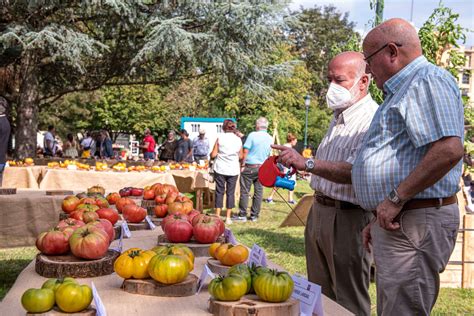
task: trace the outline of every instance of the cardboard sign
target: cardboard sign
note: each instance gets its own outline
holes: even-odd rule
[[[253,263],[258,266],[262,266],[266,267],[267,266],[266,255],[265,251],[259,246],[256,244],[254,244],[250,251],[248,263],[249,266]]]
[[[235,237],[230,229],[226,228],[225,229],[224,233],[225,241],[227,242],[233,244],[231,245],[236,245],[238,244]]]
[[[131,238],[131,232],[128,225],[126,221],[122,221],[121,226],[122,226],[123,234],[126,238]]]
[[[111,249],[117,251],[120,253],[122,252],[123,245],[123,241],[124,231],[123,226],[121,226],[119,242],[118,241],[118,246],[114,248]]]
[[[147,215],[145,218],[145,219],[148,224],[150,228],[150,230],[154,230],[156,227],[156,225],[152,222],[151,218]]]
[[[305,316],[312,316],[314,312],[318,316],[323,316],[324,314],[322,305],[321,292],[321,286],[320,286],[309,281],[305,278],[301,276],[294,274],[292,278],[294,282],[294,291],[293,289],[292,297],[300,302],[300,315]]]
[[[96,308],[96,315],[99,316],[107,316],[107,313],[105,307],[102,302],[97,290],[93,282],[91,282],[91,286],[92,290],[94,303]]]
[[[199,294],[204,284],[205,280],[209,277],[213,280],[216,276],[215,275],[210,269],[207,264],[206,264],[199,278],[197,286],[198,286],[197,290],[196,295]]]

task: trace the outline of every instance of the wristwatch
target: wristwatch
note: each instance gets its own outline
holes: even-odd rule
[[[314,159],[310,159],[312,158],[305,160],[305,170],[306,172],[310,172],[315,166],[315,162]]]
[[[402,206],[406,201],[402,200],[399,195],[396,189],[394,188],[389,194],[387,198],[393,203],[398,206]]]

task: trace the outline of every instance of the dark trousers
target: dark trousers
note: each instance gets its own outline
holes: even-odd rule
[[[215,208],[223,208],[223,203],[224,191],[226,194],[226,208],[231,209],[235,207],[235,191],[238,175],[232,176],[223,175],[218,173],[214,173],[214,179],[216,184],[215,197]]]
[[[263,194],[263,188],[262,184],[258,181],[258,173],[259,167],[251,168],[245,167],[240,176],[240,189],[239,212],[239,216],[243,217],[247,215],[247,210],[250,191],[252,183],[254,186],[254,192],[252,201],[251,212],[251,218],[258,218],[261,206]]]

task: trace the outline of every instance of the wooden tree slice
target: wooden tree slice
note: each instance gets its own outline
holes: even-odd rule
[[[59,213],[59,219],[60,221],[65,219],[69,218],[69,214],[64,212],[60,212],[62,213]]]
[[[160,218],[154,215],[150,216],[150,217],[152,221],[155,225],[161,225],[161,223],[163,220],[163,218]]]
[[[226,275],[228,271],[230,268],[230,266],[223,265],[219,260],[213,258],[209,258],[211,259],[208,259],[207,263],[209,267],[212,272],[221,275]]]
[[[149,230],[150,228],[148,223],[144,221],[143,222],[137,223],[131,223],[127,222],[128,226],[131,232],[132,231],[145,230]]]
[[[46,195],[50,196],[65,195],[74,195],[73,191],[69,190],[47,190],[46,193]]]
[[[141,205],[141,207],[146,208],[151,207],[155,207],[156,205],[156,204],[155,200],[142,200]]]
[[[209,301],[209,312],[214,315],[239,316],[249,315],[268,316],[300,316],[300,302],[292,298],[288,299],[286,302],[278,303],[270,303],[262,301],[255,295],[246,295],[238,301],[232,302],[217,301],[212,298]]]
[[[71,254],[54,256],[50,256],[42,254],[41,253],[36,256],[35,271],[40,275],[47,278],[54,278],[67,277],[82,278],[95,277],[104,275],[108,275],[114,272],[113,265],[115,261],[120,254],[116,251],[112,250],[108,250],[105,256],[101,259],[93,260],[80,259]]]
[[[197,290],[197,286],[198,278],[193,274],[189,274],[184,281],[176,284],[168,285],[160,283],[152,279],[146,279],[142,280],[134,279],[127,279],[123,281],[122,288],[123,290],[130,293],[137,294],[153,296],[172,297],[179,297],[190,296],[195,294]]]
[[[180,243],[190,248],[193,252],[195,257],[209,257],[209,249],[211,244],[202,244],[197,242],[193,239],[191,239],[191,241],[187,243]],[[158,245],[173,245],[174,243],[168,241],[166,237],[167,236],[163,234],[158,236]],[[224,242],[224,237],[220,236],[217,241],[218,242]]]
[[[27,316],[59,316],[63,315],[74,316],[95,316],[96,314],[96,309],[90,306],[86,309],[80,312],[74,313],[68,313],[62,312],[59,308],[55,306],[53,309],[47,312],[43,313],[26,313]]]
[[[121,230],[121,226],[120,225],[116,225],[114,226],[115,236],[115,240],[120,239]]]
[[[17,193],[17,189],[15,188],[0,188],[0,195],[13,195]]]

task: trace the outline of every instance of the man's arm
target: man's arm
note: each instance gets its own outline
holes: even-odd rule
[[[333,182],[345,184],[351,184],[351,178],[352,164],[343,161],[333,162],[329,161],[315,160],[315,166],[310,172]],[[278,145],[272,145],[272,148],[280,150],[279,161],[280,162],[287,167],[291,166],[298,170],[305,170],[306,166],[305,165],[306,159],[295,150],[289,147]]]
[[[462,159],[464,151],[462,143],[460,138],[456,136],[442,138],[432,143],[426,154],[421,161],[416,167],[399,185],[396,189],[401,199],[405,201],[410,199],[427,188],[433,185],[443,177]],[[381,227],[390,230],[395,230],[399,228],[399,223],[393,221],[400,211],[403,206],[398,206],[386,199],[377,206],[377,217]]]

